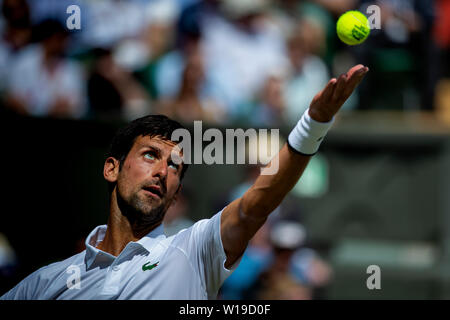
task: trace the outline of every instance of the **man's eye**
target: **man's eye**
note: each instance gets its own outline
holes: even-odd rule
[[[151,153],[147,153],[143,156],[146,158],[150,160],[155,160],[155,158]]]
[[[170,163],[169,166],[170,167],[177,171],[179,167],[179,165],[172,163]]]

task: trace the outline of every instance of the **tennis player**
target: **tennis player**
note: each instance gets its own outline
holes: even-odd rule
[[[164,235],[162,223],[166,211],[176,200],[188,164],[175,164],[170,155],[176,143],[171,140],[171,133],[182,126],[164,116],[148,116],[135,120],[117,133],[112,142],[109,155],[105,161],[103,174],[110,187],[110,213],[107,225],[97,226],[86,238],[86,250],[65,260],[41,268],[30,275],[4,295],[0,299],[215,299],[221,285],[236,267],[249,241],[300,178],[310,159],[317,151],[321,142],[332,124],[335,115],[368,71],[367,67],[358,64],[337,79],[331,79],[323,90],[317,94],[288,137],[288,141],[278,153],[279,168],[277,173],[272,175],[260,175],[251,188],[240,198],[232,202],[211,218],[202,220],[170,237]]]

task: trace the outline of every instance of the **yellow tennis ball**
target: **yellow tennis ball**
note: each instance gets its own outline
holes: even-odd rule
[[[370,33],[370,26],[368,20],[365,15],[358,11],[348,11],[340,16],[340,18],[338,19],[336,27],[338,36],[341,41],[349,45],[355,45],[360,44],[366,40]]]

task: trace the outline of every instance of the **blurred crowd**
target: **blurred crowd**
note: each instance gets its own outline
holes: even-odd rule
[[[292,126],[330,78],[338,76],[354,64],[362,63],[370,67],[370,74],[342,108],[344,112],[353,110],[450,111],[450,1],[393,0],[58,0],[1,0],[0,35],[0,105],[3,111],[29,116],[74,119],[112,119],[131,120],[150,113],[162,113],[187,124],[198,119],[217,126],[236,125],[263,127]],[[252,240],[237,269],[221,288],[220,297],[226,299],[320,299],[320,291],[332,278],[332,269],[315,249],[309,246],[307,233],[303,227],[297,203],[291,206],[285,200]],[[372,3],[380,7],[381,29],[373,30],[364,45],[349,47],[338,40],[335,29],[337,18],[346,11],[356,9],[365,13]],[[185,190],[176,204],[166,215],[165,231],[170,235],[193,224],[189,217],[189,193]],[[7,267],[14,258],[6,239],[0,235],[0,275],[6,277],[12,271]],[[256,178],[258,168],[249,168],[247,176],[217,208],[242,195]],[[81,29],[70,30],[67,26],[67,8],[74,3],[80,7]]]
[[[235,300],[303,300],[322,299],[326,297],[325,288],[330,284],[333,274],[332,266],[328,263],[322,249],[317,247],[316,243],[312,243],[303,223],[304,213],[296,199],[288,197],[285,201],[272,212],[266,222],[251,240],[237,267],[231,275],[224,283],[219,292],[218,299]],[[164,219],[164,227],[166,235],[170,236],[194,224],[194,221],[189,218],[192,208],[192,198],[189,190],[184,187],[176,203],[168,211]],[[215,207],[214,212],[218,212],[229,203],[242,196],[251,186],[259,175],[260,167],[256,165],[250,165],[246,167],[244,181],[237,185],[224,196],[214,199]]]
[[[332,76],[337,76],[356,63],[363,63],[371,67],[371,74],[358,91],[345,103],[344,110],[371,109],[415,110],[433,110],[448,103],[447,87],[449,75],[448,56],[450,39],[448,22],[450,13],[448,1],[389,0],[158,0],[1,0],[0,41],[0,94],[2,108],[24,115],[80,119],[117,118],[128,120],[150,113],[163,113],[186,123],[195,119],[221,125],[241,123],[251,126],[273,126],[292,125],[308,106],[312,98]],[[335,35],[335,22],[341,13],[355,8],[365,13],[370,4],[379,5],[381,29],[373,31],[364,45],[352,47],[342,44]],[[66,10],[72,3],[79,6],[80,30],[67,28],[67,21],[74,18]]]

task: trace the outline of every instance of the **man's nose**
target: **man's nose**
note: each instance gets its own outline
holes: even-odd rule
[[[164,179],[167,175],[168,171],[168,166],[166,162],[167,161],[158,161],[155,165],[154,173],[153,174],[154,176],[158,176],[160,179]]]

